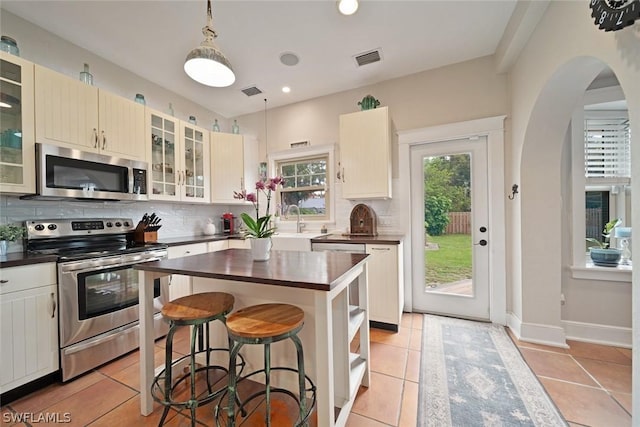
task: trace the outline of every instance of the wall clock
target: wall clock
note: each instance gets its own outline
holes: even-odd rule
[[[640,18],[640,0],[590,0],[591,14],[599,28],[605,31],[615,31],[634,24],[636,19]]]

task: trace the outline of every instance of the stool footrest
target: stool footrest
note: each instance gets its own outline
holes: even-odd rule
[[[165,389],[165,385],[160,383],[166,379],[166,368],[161,370],[155,377],[152,383],[151,390],[152,398],[163,406],[189,408],[195,402],[197,407],[201,406],[210,402],[226,391],[227,387],[226,376],[228,373],[228,366],[215,365],[203,366],[196,367],[194,371],[196,375],[205,371],[208,378],[210,371],[216,371],[224,373],[216,382],[222,381],[220,388],[195,401],[189,396],[184,397],[189,400],[177,401],[172,399],[174,391],[183,383],[191,379],[191,371],[186,372],[176,377],[173,381],[170,391],[170,395],[166,396]],[[238,355],[240,362],[235,365],[240,368],[237,375],[241,375],[246,363],[242,355]],[[185,355],[173,360],[171,367],[183,361],[191,358],[191,354]],[[210,348],[208,352],[223,352],[228,353],[228,348]],[[195,356],[208,353],[206,349],[194,353]]]
[[[316,387],[312,380],[305,374],[305,379],[309,386],[305,388],[305,398],[309,403],[306,407],[306,412],[303,417],[296,422],[295,427],[306,425],[312,412],[316,405]],[[256,392],[244,398],[239,406],[236,406],[236,415],[245,413],[246,406],[253,400],[266,394],[268,390],[264,389]],[[227,424],[221,422],[220,416],[224,420],[226,416],[226,407],[218,404],[215,409],[214,416],[216,420],[216,426],[223,426]],[[270,393],[280,393],[288,395],[299,404],[301,399],[293,392],[283,388],[271,386]],[[238,378],[236,385],[239,386],[245,380],[253,376],[266,373],[264,369],[260,369],[249,373],[243,376]],[[269,371],[289,371],[297,374],[298,370],[293,368],[285,367],[271,367]],[[226,401],[226,396],[229,390],[225,390],[221,396],[220,402]],[[310,397],[306,397],[307,393]]]
[[[165,396],[164,385],[159,383],[165,378],[162,376],[156,377],[152,384],[151,392],[154,400],[164,406],[188,408],[194,406],[198,407],[210,402],[226,391],[226,383],[224,380],[222,386],[213,392],[197,400],[190,399],[190,396],[184,396],[189,400],[177,401],[172,399],[174,391],[182,384],[189,380],[191,375],[190,372],[184,374],[177,379],[171,388],[170,396]],[[199,367],[195,369],[196,375],[206,370],[206,375],[209,375],[209,371],[220,371],[226,373],[229,371],[224,367],[212,365]],[[217,382],[225,378],[223,375]]]

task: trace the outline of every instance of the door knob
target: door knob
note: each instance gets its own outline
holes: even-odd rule
[[[487,240],[483,239],[482,239],[477,243],[474,245],[486,246],[488,244]]]

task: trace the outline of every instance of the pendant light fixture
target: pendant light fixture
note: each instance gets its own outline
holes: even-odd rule
[[[227,87],[234,83],[235,79],[235,75],[229,62],[223,53],[219,50],[214,41],[218,35],[212,27],[212,14],[211,1],[207,0],[207,24],[202,30],[205,39],[199,46],[195,48],[187,55],[184,66],[185,72],[194,80],[205,85],[215,87]]]
[[[354,14],[357,10],[359,5],[357,0],[337,0],[337,6],[340,13],[344,15],[350,15]]]

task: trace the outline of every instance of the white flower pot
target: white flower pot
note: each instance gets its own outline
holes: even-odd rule
[[[265,261],[269,260],[270,256],[270,251],[272,246],[272,242],[270,237],[266,238],[260,238],[250,239],[252,257],[254,261]]]

